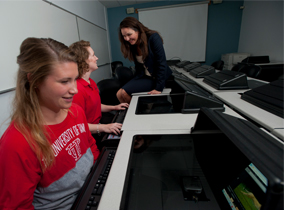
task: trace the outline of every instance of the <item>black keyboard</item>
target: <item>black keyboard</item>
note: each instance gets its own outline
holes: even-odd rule
[[[128,109],[124,109],[126,110],[121,110],[117,112],[116,116],[114,117],[114,121],[112,122],[121,123],[122,124],[126,115]]]
[[[97,162],[94,166],[79,193],[71,209],[72,210],[95,210],[98,208],[99,202],[101,198],[105,184],[107,180],[108,176],[110,170],[115,156],[116,150],[117,149],[112,148],[108,148],[104,147],[101,153],[100,157]]]

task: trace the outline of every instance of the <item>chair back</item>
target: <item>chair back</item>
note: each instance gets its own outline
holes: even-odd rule
[[[239,71],[246,66],[248,65],[245,63],[238,63],[232,67],[231,71]]]
[[[115,73],[115,77],[120,81],[120,85],[123,86],[125,84],[134,77],[133,71],[129,68],[124,66],[119,66],[121,67],[116,68]]]
[[[118,80],[119,79],[111,78],[109,79],[104,79],[98,82],[97,85],[99,90],[101,101],[102,104],[111,105],[116,105],[120,103],[117,98],[116,95],[117,91],[121,88],[120,83]]]
[[[214,62],[210,65],[212,66],[217,70],[223,70],[224,65],[224,61],[223,60],[219,60]]]
[[[123,62],[119,61],[114,61],[112,62],[111,62],[112,76],[115,77],[115,69],[118,67],[123,66]]]
[[[245,73],[248,77],[257,78],[258,76],[261,72],[261,67],[257,65],[251,64],[249,64],[245,66],[239,71]]]

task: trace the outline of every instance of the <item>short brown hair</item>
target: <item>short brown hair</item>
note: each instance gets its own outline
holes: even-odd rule
[[[89,51],[88,53],[87,47],[90,47],[90,43],[91,42],[82,40],[77,42],[76,42],[71,45],[70,46],[69,48],[75,53],[78,66],[79,76],[80,79],[85,73],[89,71],[89,66],[87,62],[85,61],[87,60],[89,56]]]

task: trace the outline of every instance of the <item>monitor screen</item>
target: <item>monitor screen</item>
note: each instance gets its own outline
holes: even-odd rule
[[[249,210],[257,210],[261,209],[262,203],[265,199],[266,189],[268,185],[268,181],[266,177],[261,173],[253,163],[250,163],[241,174],[226,187],[222,191],[230,206],[232,210],[242,209]]]
[[[157,210],[170,209],[188,210],[189,209],[200,209],[202,206],[213,209],[220,209],[209,186],[201,168],[196,158],[194,144],[190,134],[172,135],[137,135],[133,137],[132,150],[128,167],[120,209],[127,210],[149,210],[153,209]]]
[[[180,94],[163,95],[147,96],[139,97],[137,104],[136,111],[135,115],[136,114],[156,114],[177,113],[181,113],[181,111],[184,99],[185,93]]]

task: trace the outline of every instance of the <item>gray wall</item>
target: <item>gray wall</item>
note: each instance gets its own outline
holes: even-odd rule
[[[243,12],[239,45],[238,52],[247,52],[254,56],[265,55],[270,55],[270,62],[284,62],[283,53],[283,1],[256,1],[246,0],[244,3],[245,8],[244,8]]]
[[[67,45],[80,39],[84,39],[90,41],[91,45],[99,59],[99,69],[92,73],[91,78],[97,82],[105,78],[109,78],[111,74],[110,62],[111,56],[109,52],[108,29],[106,13],[106,9],[101,3],[96,0],[82,1],[63,1],[51,0],[51,2],[38,0],[34,1],[23,2],[19,1],[0,1],[0,18],[3,23],[0,27],[6,29],[2,31],[1,40],[6,43],[1,43],[2,48],[1,55],[5,54],[10,53],[8,65],[2,65],[7,61],[2,59],[6,56],[2,56],[1,63],[2,79],[7,78],[13,71],[13,76],[9,77],[9,83],[0,90],[0,137],[8,126],[12,105],[11,103],[14,96],[14,91],[5,92],[5,90],[15,87],[15,74],[17,70],[16,58],[20,44],[24,39],[31,36],[40,37],[50,37],[62,42]],[[72,26],[69,33],[55,29],[52,24],[63,23],[62,28],[67,27],[62,21],[60,17],[66,16],[71,18],[65,18],[65,22],[69,24],[68,29]],[[11,46],[14,46],[17,41],[17,46],[12,50]],[[6,21],[18,19],[20,21]],[[49,31],[43,32],[49,27]],[[40,11],[33,8],[40,8]],[[15,10],[20,12],[14,13]],[[26,33],[20,33],[24,31]]]

